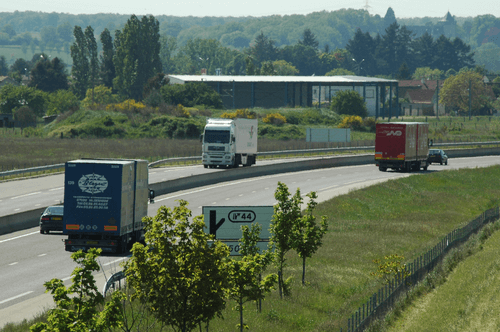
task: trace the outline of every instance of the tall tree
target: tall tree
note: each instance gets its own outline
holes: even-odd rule
[[[277,49],[275,45],[275,41],[264,35],[262,31],[255,39],[254,43],[250,47],[250,48],[246,50],[246,53],[251,56],[256,65],[260,66],[260,63],[266,61],[274,61],[277,56]]]
[[[74,81],[72,87],[74,92],[80,99],[84,98],[88,87],[89,75],[89,71],[90,67],[87,53],[86,48],[86,39],[84,34],[80,26],[75,26],[73,31],[75,40],[70,49],[73,62],[72,70],[72,74]]]
[[[159,23],[151,14],[149,17],[144,16],[140,21],[134,14],[128,20],[121,33],[116,34],[115,39],[115,54],[113,60],[116,72],[116,76],[113,81],[113,85],[120,95],[138,100],[142,99],[143,88],[149,78],[153,77],[158,73],[162,72],[162,65],[159,57],[161,45],[160,46]]]
[[[414,51],[415,57],[415,68],[424,67],[429,67],[433,65],[437,55],[435,49],[435,45],[433,37],[426,31],[423,35],[413,40],[413,45],[412,47]]]
[[[109,30],[106,27],[102,32],[100,36],[100,40],[102,44],[102,53],[100,57],[100,79],[102,84],[109,88],[113,88],[113,80],[115,76],[115,68],[113,62],[114,53],[113,42],[112,37]]]
[[[364,33],[358,28],[355,33],[352,39],[349,40],[346,46],[346,50],[350,52],[351,56],[348,69],[350,69],[359,75],[366,75],[364,76],[374,75],[376,72],[376,64],[374,56],[375,52],[375,43],[372,37],[368,32]]]
[[[461,115],[465,115],[469,114],[469,102],[471,106],[472,115],[485,114],[490,102],[485,86],[482,80],[482,76],[478,73],[472,70],[463,70],[456,75],[451,76],[444,81],[442,89],[440,89],[440,98],[439,102],[444,104]]]
[[[386,12],[386,14],[383,19],[384,28],[387,28],[393,24],[397,22],[395,14],[392,8],[390,7],[389,7]]]
[[[311,48],[317,49],[319,45],[319,43],[316,39],[315,35],[313,34],[309,28],[306,28],[303,33],[302,38],[302,40],[299,40],[298,43],[303,45],[313,47]]]
[[[98,74],[99,66],[97,50],[97,43],[95,39],[94,32],[93,28],[91,26],[87,26],[85,30],[86,50],[89,61],[89,88],[92,89],[92,97]]]

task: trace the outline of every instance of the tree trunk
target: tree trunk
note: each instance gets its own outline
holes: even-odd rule
[[[302,281],[302,285],[305,285],[305,271],[306,261],[306,257],[303,257],[303,268]]]

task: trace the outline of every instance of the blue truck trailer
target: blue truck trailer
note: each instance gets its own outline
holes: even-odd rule
[[[103,252],[122,253],[126,251],[131,244],[142,239],[144,234],[142,218],[147,215],[148,199],[150,193],[148,189],[148,164],[146,160],[102,159],[80,159],[66,162],[65,169],[63,234],[69,237],[64,240],[66,251],[88,250],[90,248],[101,248]]]

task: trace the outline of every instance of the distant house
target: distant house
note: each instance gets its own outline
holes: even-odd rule
[[[438,82],[441,89],[445,80],[401,80],[399,83],[399,95],[408,100],[408,102],[401,104],[402,114],[412,116],[436,115],[437,99],[438,97],[436,91]],[[445,105],[439,104],[439,115],[445,115]]]
[[[13,114],[7,113],[5,114],[0,114],[0,128],[7,127],[13,127],[14,125],[14,121]]]
[[[12,84],[17,86],[20,84],[17,81],[8,76],[0,76],[0,88],[4,86],[5,85]]]

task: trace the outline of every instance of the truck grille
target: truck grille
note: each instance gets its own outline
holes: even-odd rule
[[[211,151],[224,151],[224,146],[208,146],[208,150]]]

